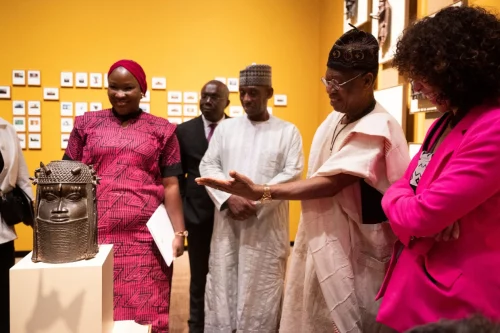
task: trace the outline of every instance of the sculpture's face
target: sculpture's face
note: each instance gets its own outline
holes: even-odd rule
[[[83,219],[88,217],[87,210],[87,192],[84,184],[56,184],[52,185],[40,185],[40,197],[38,211],[38,218],[55,223],[63,223]]]

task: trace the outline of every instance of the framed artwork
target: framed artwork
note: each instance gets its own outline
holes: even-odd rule
[[[41,84],[41,75],[40,71],[36,70],[28,70],[27,75],[28,82],[28,86],[40,86]]]
[[[165,90],[166,88],[166,78],[164,77],[153,77],[152,80],[152,89],[159,90]]]
[[[41,134],[31,134],[31,132],[28,136],[28,148],[31,149],[41,149]]]
[[[227,86],[229,91],[232,92],[238,92],[239,90],[239,79],[237,78],[228,78],[227,81]]]
[[[364,24],[368,22],[369,18],[369,0],[344,0],[344,33],[353,28],[349,26],[349,23],[355,26],[355,27],[359,27]],[[395,0],[400,1],[402,0]]]
[[[18,132],[26,132],[26,118],[24,117],[13,117],[13,126],[17,133]]]
[[[61,134],[61,149],[66,149],[69,141],[70,135],[71,134]]]
[[[150,102],[150,94],[149,90],[148,90],[141,99],[140,102]]]
[[[140,102],[139,107],[143,112],[150,113],[150,104],[148,103],[141,103]]]
[[[37,133],[41,132],[41,118],[39,117],[28,117],[28,132],[32,132]]]
[[[25,107],[25,101],[18,100],[14,100],[13,102],[12,100],[13,114],[14,115],[24,115],[26,114]]]
[[[182,119],[183,118],[177,117],[168,117],[167,119],[170,123],[177,124],[181,124],[183,122]]]
[[[90,87],[93,88],[101,88],[103,87],[102,74],[100,73],[90,73]]]
[[[88,106],[87,102],[76,102],[75,105],[75,115],[78,116],[83,115],[87,110],[88,112]]]
[[[62,118],[61,119],[61,133],[71,133],[71,132],[73,128],[74,122],[73,118],[68,117],[64,117]]]
[[[104,79],[104,88],[107,88],[108,86],[108,73],[104,73],[103,77]]]
[[[10,86],[0,86],[0,99],[10,99]]]
[[[198,97],[198,93],[196,92],[184,92],[184,100],[183,98],[184,103],[196,103],[196,105],[199,101]]]
[[[181,103],[182,101],[182,92],[178,91],[168,91],[167,95],[167,99],[168,103]]]
[[[185,116],[192,117],[196,117],[198,114],[198,106],[195,104],[186,104],[184,105],[183,106],[183,115]]]
[[[44,88],[44,100],[59,100],[59,89],[57,88]]]
[[[375,91],[374,94],[376,101],[392,115],[404,129],[405,128],[406,114],[406,102],[404,85],[400,85],[392,87]]]
[[[244,110],[242,106],[230,106],[229,109],[229,116],[232,117],[238,117],[244,115]]]
[[[423,144],[418,143],[414,143],[410,142],[409,144],[408,142],[409,154],[411,159],[419,152],[422,145]]]
[[[287,95],[274,95],[274,106],[286,106],[287,104]]]
[[[26,78],[25,71],[23,70],[13,70],[12,83],[14,85],[19,85],[24,86],[26,83]]]
[[[222,83],[226,84],[227,81],[225,77],[215,77],[215,80],[218,81],[222,82]]]
[[[270,115],[271,113],[272,115],[273,111],[272,107],[269,107],[268,105],[267,110]]]
[[[91,102],[90,105],[90,111],[98,111],[102,110],[102,103],[98,102]]]
[[[41,102],[39,101],[28,101],[28,115],[41,115]]]
[[[387,24],[388,25],[387,30],[383,33],[384,39],[379,52],[379,63],[382,64],[386,63],[392,60],[396,49],[397,40],[409,22],[409,0],[388,1],[384,1],[386,7],[388,3],[390,13]],[[375,19],[372,20],[372,34],[379,37],[379,40],[382,36],[379,25],[379,18],[380,14],[379,5],[380,1],[373,0],[372,5],[372,15]]]
[[[17,133],[17,137],[18,137],[21,148],[24,150],[26,149],[26,134],[24,133]]]
[[[178,104],[169,104],[167,108],[167,115],[170,116],[182,116],[182,105]]]
[[[440,10],[449,7],[456,7],[467,6],[467,0],[464,1],[448,0],[434,1],[436,0],[432,1],[427,1],[427,12],[431,14],[427,15],[430,17],[436,16],[434,15]]]
[[[75,86],[78,87],[88,87],[88,74],[84,72],[77,72],[75,75]]]
[[[61,72],[61,81],[60,83],[61,87],[73,87],[73,73],[71,72]]]
[[[73,116],[73,102],[61,102],[60,105],[60,115],[63,116]]]

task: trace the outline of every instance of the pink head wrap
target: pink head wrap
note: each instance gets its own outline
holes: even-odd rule
[[[140,86],[142,94],[147,92],[147,86],[146,75],[143,69],[137,62],[130,60],[119,60],[111,66],[108,72],[108,78],[114,70],[119,67],[123,67],[129,71],[137,80]]]

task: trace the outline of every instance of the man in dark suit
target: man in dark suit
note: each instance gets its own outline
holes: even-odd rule
[[[201,91],[200,108],[202,115],[179,125],[176,132],[180,147],[182,164],[184,175],[179,179],[180,189],[183,200],[184,217],[188,235],[188,252],[190,263],[191,278],[190,285],[190,305],[189,332],[193,333],[204,332],[204,296],[210,249],[210,244],[214,221],[214,205],[207,193],[205,188],[196,184],[195,178],[200,177],[199,164],[207,149],[211,137],[217,125],[226,117],[224,110],[229,104],[229,92],[227,87],[224,83],[213,80],[205,84]]]

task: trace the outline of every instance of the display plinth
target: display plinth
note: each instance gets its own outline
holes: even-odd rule
[[[112,333],[114,325],[113,318],[113,258],[112,245],[100,245],[98,254],[93,259],[63,264],[32,263],[31,259],[32,253],[30,253],[17,263],[10,271],[10,303],[11,333],[30,333],[34,332],[47,333]]]

